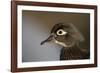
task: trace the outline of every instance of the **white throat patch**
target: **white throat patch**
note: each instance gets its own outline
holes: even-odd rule
[[[58,44],[64,47],[68,47],[67,46],[65,43],[57,41],[58,40],[53,41],[57,44]]]

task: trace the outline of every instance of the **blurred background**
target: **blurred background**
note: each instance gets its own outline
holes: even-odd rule
[[[34,11],[29,11],[23,10],[22,13],[22,61],[25,62],[31,62],[35,61],[33,62],[42,61],[59,61],[60,55],[60,51],[62,47],[56,44],[52,43],[47,43],[43,45],[40,45],[41,42],[47,38],[50,34],[50,32],[53,26],[58,23],[62,22],[69,23],[73,23],[77,28],[83,35],[85,39],[85,42],[81,45],[83,46],[82,48],[90,49],[90,15],[87,13],[74,13],[58,12],[50,12]]]

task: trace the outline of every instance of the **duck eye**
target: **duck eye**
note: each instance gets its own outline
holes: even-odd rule
[[[65,30],[60,29],[57,31],[57,35],[64,35],[68,32],[63,31]]]
[[[62,34],[62,31],[57,32],[60,34]]]

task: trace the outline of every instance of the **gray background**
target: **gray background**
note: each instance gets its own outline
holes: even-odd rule
[[[84,47],[83,48],[89,49],[90,47],[90,15],[85,13],[84,14],[82,13],[72,13],[56,12],[51,12],[29,11],[25,11],[25,9],[22,13],[22,62],[26,62],[41,61],[55,61],[59,60],[60,56],[59,58],[61,48],[62,47],[53,43],[48,43],[41,46],[40,43],[48,37],[53,26],[57,23],[61,22],[65,22],[72,23],[78,28],[85,38],[85,42],[83,44]]]

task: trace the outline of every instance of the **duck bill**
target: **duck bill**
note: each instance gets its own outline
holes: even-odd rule
[[[53,35],[50,35],[47,39],[41,42],[41,46],[42,45],[48,42],[52,41],[53,37]]]

